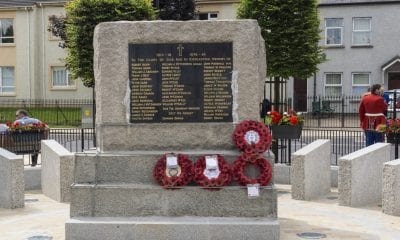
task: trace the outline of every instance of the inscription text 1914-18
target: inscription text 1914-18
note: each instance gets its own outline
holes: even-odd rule
[[[131,101],[130,107],[131,112],[130,123],[182,122],[232,122],[232,90],[231,86],[232,70],[232,43],[178,43],[176,44],[129,44],[129,53]]]

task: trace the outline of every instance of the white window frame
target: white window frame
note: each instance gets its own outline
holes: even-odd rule
[[[370,86],[371,82],[371,73],[369,72],[353,72],[352,75],[352,92],[353,96],[355,94],[357,94],[353,92],[354,90],[353,88],[356,87],[366,87],[368,88]],[[355,84],[354,81],[354,75],[356,75],[357,74],[368,74],[368,84]]]
[[[70,80],[70,76],[71,76],[69,72],[66,68],[65,66],[53,65],[51,66],[50,67],[50,71],[51,89],[54,90],[75,90],[76,88],[76,81],[74,80]],[[66,73],[66,79],[67,85],[60,86],[58,85],[54,85],[54,68],[64,68]],[[71,83],[73,84],[70,84]]]
[[[343,93],[343,73],[341,72],[327,72],[325,73],[324,74],[324,96],[326,96],[326,87],[339,87],[341,88],[341,92],[340,95],[344,94]],[[326,82],[327,78],[327,74],[328,75],[331,74],[335,74],[340,75],[340,77],[341,83],[339,84],[327,84]],[[330,97],[329,95],[328,97]]]
[[[218,20],[218,12],[200,12],[199,15],[202,14],[207,14],[207,20]],[[217,17],[211,17],[211,14],[217,14]]]
[[[15,44],[15,37],[14,22],[15,22],[13,18],[0,18],[0,29],[1,31],[2,30],[2,22],[5,20],[12,20],[13,36],[11,37],[4,37],[0,36],[0,45],[8,45],[13,44],[11,45]],[[14,40],[10,43],[3,43],[3,39],[11,39]],[[2,32],[0,31],[0,33]]]
[[[354,17],[352,20],[352,45],[355,46],[367,46],[371,45],[372,40],[371,36],[372,30],[372,17]],[[355,44],[354,41],[354,33],[361,33],[359,32],[364,33],[369,33],[369,39],[370,39],[369,43]],[[355,20],[358,19],[369,19],[369,30],[355,30]]]
[[[344,22],[343,18],[325,18],[325,23],[324,21],[325,27],[325,45],[328,46],[343,46],[343,35],[344,31],[343,20]],[[340,29],[341,39],[340,37],[341,42],[338,44],[334,44],[328,43],[328,30],[331,29]],[[327,20],[329,20],[330,19],[341,19],[342,21],[342,26],[338,27],[327,27]]]
[[[0,66],[0,95],[14,95],[15,93],[15,68],[14,66]],[[3,79],[2,79],[3,77],[2,72],[3,70],[1,69],[5,67],[8,67],[13,68],[14,72],[13,70],[13,83],[14,85],[10,86],[4,86],[3,83]],[[4,92],[3,89],[4,88],[6,87],[13,87],[14,89],[14,91],[12,92]]]

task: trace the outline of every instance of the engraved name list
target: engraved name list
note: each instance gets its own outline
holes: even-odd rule
[[[232,43],[177,43],[175,44],[129,44],[129,62],[130,70],[129,75],[131,94],[130,111],[131,109],[130,123],[190,122],[232,122],[232,91],[231,87],[232,67]]]

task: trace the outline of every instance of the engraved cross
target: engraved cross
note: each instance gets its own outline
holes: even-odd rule
[[[179,47],[178,45],[177,49],[179,53],[180,58],[182,56],[182,52],[184,48],[184,46],[183,48],[181,44],[179,44]]]

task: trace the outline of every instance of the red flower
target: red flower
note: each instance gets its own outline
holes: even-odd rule
[[[295,116],[291,116],[290,119],[290,123],[293,125],[297,125],[298,121],[297,117]]]

